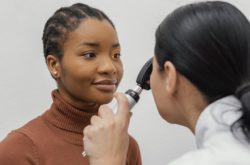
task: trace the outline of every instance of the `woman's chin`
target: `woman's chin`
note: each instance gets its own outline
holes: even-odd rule
[[[110,103],[113,99],[113,95],[109,96],[103,97],[98,98],[97,102],[100,104],[106,104]]]

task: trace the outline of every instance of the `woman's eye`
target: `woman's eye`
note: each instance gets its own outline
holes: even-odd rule
[[[120,59],[121,55],[120,53],[115,53],[113,56],[114,59]]]
[[[96,57],[96,54],[92,52],[87,52],[89,53],[83,53],[83,56],[86,58],[92,58]]]

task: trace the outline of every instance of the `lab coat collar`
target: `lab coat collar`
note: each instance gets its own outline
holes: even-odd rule
[[[242,116],[242,112],[240,110],[241,106],[242,106],[240,101],[235,97],[235,96],[231,95],[222,98],[208,105],[203,111],[200,115],[197,121],[195,130],[196,138],[196,143],[198,148],[202,148],[205,141],[212,136],[220,132],[225,131],[230,131],[230,126],[237,120]]]

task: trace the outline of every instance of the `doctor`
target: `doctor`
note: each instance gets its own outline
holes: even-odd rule
[[[155,55],[153,59],[153,70],[150,79],[150,83],[155,102],[160,115],[168,122],[185,126],[191,130],[195,135],[197,146],[197,150],[188,153],[168,164],[175,165],[250,165],[250,129],[250,24],[246,17],[235,7],[229,3],[217,1],[212,2],[205,2],[195,3],[180,7],[167,16],[161,23],[156,31]],[[122,93],[116,93],[115,96],[118,101],[118,111],[115,115],[107,106],[102,106],[99,110],[99,114],[91,118],[91,124],[84,129],[84,155],[89,161],[91,165],[125,165],[126,155],[128,149],[129,137],[127,132],[130,116],[127,100]]]

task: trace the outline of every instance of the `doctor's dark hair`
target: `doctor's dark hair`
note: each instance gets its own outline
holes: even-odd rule
[[[99,10],[100,9],[93,8],[87,5],[79,3],[78,3],[68,7],[63,7],[59,9],[55,12],[53,16],[50,17],[46,23],[44,28],[42,40],[43,40],[43,46],[44,54],[45,58],[50,54],[55,56],[61,59],[63,55],[63,45],[67,38],[68,33],[74,31],[84,19],[91,18],[97,19],[101,21],[103,20],[107,20],[112,26],[115,30],[114,24],[112,22],[105,13]]]
[[[246,17],[235,7],[229,3],[217,1],[211,2],[202,2],[190,4],[177,9],[167,16],[159,26],[156,32],[155,57],[160,67],[160,72],[164,67],[165,61],[171,61],[174,65],[179,73],[183,75],[197,87],[209,103],[228,95],[234,95],[239,98],[242,104],[242,110],[243,116],[231,126],[232,131],[236,133],[236,128],[241,127],[250,143],[250,24]]]

